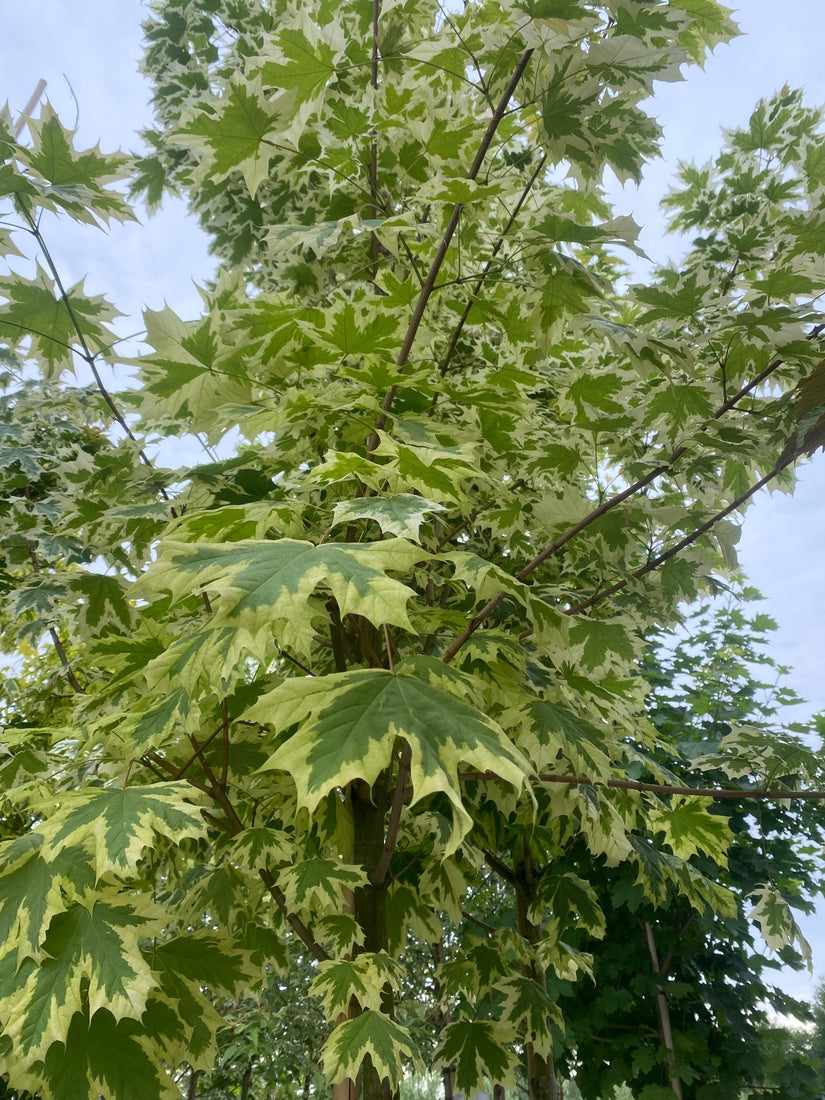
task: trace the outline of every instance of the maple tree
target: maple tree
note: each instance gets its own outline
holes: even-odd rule
[[[612,216],[599,185],[605,170],[637,180],[660,135],[645,104],[657,80],[672,80],[735,29],[715,0],[530,0],[468,3],[460,13],[424,0],[273,2],[159,0],[146,27],[158,125],[140,162],[80,149],[47,106],[18,141],[7,111],[0,126],[1,248],[39,254],[32,277],[12,271],[0,281],[4,379],[0,536],[3,648],[43,674],[7,704],[0,860],[0,1054],[12,1087],[55,1100],[178,1097],[175,1069],[186,1063],[193,1086],[214,1061],[222,1000],[233,1004],[298,949],[313,960],[311,984],[331,1027],[322,1067],[340,1094],[386,1099],[422,1054],[416,1029],[393,1009],[412,944],[441,944],[445,921],[463,929],[473,892],[496,889],[516,923],[466,940],[462,958],[429,968],[441,1006],[434,1062],[465,1093],[484,1078],[506,1087],[522,1065],[534,1100],[555,1096],[549,978],[573,979],[592,965],[579,939],[604,932],[604,916],[586,870],[565,871],[564,856],[575,845],[596,868],[624,866],[653,903],[676,891],[688,906],[733,915],[733,896],[689,859],[698,849],[721,864],[732,837],[703,796],[677,792],[656,754],[662,738],[646,716],[638,663],[648,633],[735,564],[735,513],[768,481],[791,485],[794,459],[822,442],[822,327],[816,304],[822,281],[825,157],[820,115],[787,88],[762,103],[712,166],[685,169],[669,203],[675,228],[698,234],[684,263],[629,286],[619,250],[636,248],[633,221]],[[118,182],[128,177],[152,205],[168,187],[182,191],[210,234],[222,267],[197,320],[149,310],[135,388],[112,395],[102,367],[119,361],[112,305],[62,281],[41,221],[52,212],[94,225],[131,216]],[[764,884],[753,916],[775,944],[795,929],[785,898]],[[723,749],[726,776],[753,775],[753,740],[733,730]],[[756,772],[817,783],[817,762]]]

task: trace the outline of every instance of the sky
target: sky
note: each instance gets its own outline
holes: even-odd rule
[[[662,159],[648,166],[642,186],[614,187],[611,192],[618,214],[631,213],[643,227],[640,244],[654,260],[678,259],[680,242],[666,236],[657,203],[670,187],[679,160],[705,162],[721,147],[721,128],[745,125],[755,102],[786,84],[804,88],[809,105],[825,105],[825,65],[822,60],[823,0],[744,0],[734,14],[745,35],[717,49],[704,68],[688,70],[685,82],[658,85],[655,114],[665,131]],[[142,50],[140,24],[148,6],[135,0],[0,0],[3,34],[0,43],[0,104],[7,99],[14,115],[23,108],[41,77],[47,81],[46,94],[66,124],[77,125],[80,146],[99,144],[106,151],[140,149],[137,132],[151,121],[148,84],[137,70]],[[759,609],[771,614],[779,626],[772,647],[774,659],[793,668],[790,683],[807,702],[787,716],[799,720],[825,709],[825,555],[825,457],[821,453],[802,469],[794,496],[764,490],[747,514],[739,547],[742,568],[766,599]],[[198,313],[200,301],[195,285],[206,281],[213,269],[204,237],[179,202],[168,201],[161,212],[142,223],[115,227],[108,234],[62,225],[44,228],[65,278],[72,283],[86,276],[90,293],[105,293],[126,315],[121,332],[139,332],[141,308],[161,309],[165,301],[184,318]],[[801,924],[814,949],[814,975],[787,975],[782,984],[796,996],[811,997],[816,981],[825,980],[825,902],[819,913]]]

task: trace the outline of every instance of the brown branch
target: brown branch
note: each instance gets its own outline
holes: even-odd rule
[[[456,203],[451,213],[435,255],[422,285],[400,350],[396,359],[396,366],[401,369],[406,365],[430,297],[435,287],[437,278],[460,220],[463,209],[463,203]],[[528,49],[522,55],[514,72],[495,109],[466,177],[469,181],[476,179],[510,101],[532,55],[533,49]],[[381,406],[381,411],[376,418],[367,448],[371,453],[378,444],[378,433],[386,424],[386,416],[392,405],[398,388],[394,385],[385,393]]]
[[[169,761],[153,750],[145,755],[145,759],[149,762],[150,766],[154,765],[160,768],[176,780],[179,778],[178,773],[178,769]],[[209,786],[186,775],[186,782],[195,788],[211,796],[213,792]]]
[[[447,348],[439,365],[439,374],[445,376],[459,339],[474,304],[493,265],[495,259],[503,245],[546,162],[546,154],[541,156],[537,166],[526,184],[504,228],[501,232],[486,263],[477,279],[465,308],[454,329]],[[435,393],[429,415],[433,413],[438,393]]]
[[[229,735],[229,722],[227,701],[225,697],[221,700],[221,706],[222,720],[221,724],[222,734],[222,761],[220,787],[226,791],[227,784],[229,765],[230,744]]]
[[[391,859],[396,847],[411,765],[411,749],[408,742],[404,740],[400,753],[398,775],[384,845],[378,862],[370,876],[370,883],[374,886],[380,886],[385,882]]]
[[[299,917],[288,910],[285,896],[275,881],[271,873],[264,869],[260,869],[259,875],[270,894],[273,898],[289,924],[313,956],[319,961],[325,961],[330,957]]]
[[[554,540],[515,575],[517,580],[524,581],[541,565],[573,538],[605,514],[646,487],[657,478],[671,469],[676,462],[689,451],[687,444],[676,447],[669,458],[620,492],[607,499]],[[789,460],[779,464],[767,476],[730,506],[716,515],[709,523],[666,553],[636,572],[633,576],[642,576],[694,541],[712,525],[739,506],[789,464]],[[448,647],[441,659],[448,664],[473,633],[506,598],[507,592],[501,591],[489,600]],[[783,359],[775,359],[750,381],[721,405],[704,424],[702,430],[731,410],[784,363]],[[568,613],[573,614],[626,586],[629,581],[624,580],[598,594],[597,597],[569,609]],[[814,326],[805,339],[812,340],[825,331],[824,323]]]
[[[277,646],[279,654],[284,657],[307,675],[312,676],[316,675],[309,668],[292,655],[287,652],[283,647]],[[322,640],[325,642],[328,640],[324,639]]]
[[[617,779],[599,780],[581,775],[561,775],[553,773],[540,773],[530,778],[536,782],[630,790],[666,795],[681,795],[712,799],[787,800],[819,801],[825,799],[825,790],[740,789],[722,788],[701,788],[650,783],[639,781]],[[501,779],[494,771],[481,772],[468,772],[458,775],[461,782],[496,780]]]
[[[381,0],[373,0],[372,23],[371,70],[371,86],[373,90],[377,90],[379,83],[379,19],[381,7]],[[369,167],[370,193],[371,198],[370,209],[372,219],[376,220],[378,216],[378,156],[377,135],[373,130],[370,143],[370,163]],[[379,261],[379,242],[376,234],[373,230],[370,235],[370,243],[372,267],[372,279],[374,285],[377,281]]]
[[[514,871],[489,849],[483,849],[485,860],[492,869],[509,883],[516,886],[517,877]]]
[[[644,926],[645,937],[657,986],[657,1013],[660,1025],[660,1036],[669,1066],[671,1088],[678,1100],[682,1100],[683,1095],[680,1080],[675,1074],[675,1054],[669,1006],[664,979],[660,966],[653,928],[649,922],[645,921]]]
[[[790,464],[791,458],[780,462],[768,473],[742,494],[695,530],[661,554],[653,558],[644,565],[631,573],[629,577],[620,580],[583,601],[566,610],[565,614],[571,615],[576,614],[593,606],[597,603],[625,588],[632,579],[639,579],[657,568],[689,546],[721,520],[741,506]]]
[[[67,681],[74,692],[78,694],[84,694],[85,690],[77,679],[56,628],[51,625],[48,630],[50,636]],[[34,541],[30,539],[26,542],[34,573],[38,575],[42,575],[42,568],[37,553]]]
[[[461,913],[464,918],[482,929],[490,935],[496,935],[500,930],[487,923],[470,913],[463,907],[461,909]]]

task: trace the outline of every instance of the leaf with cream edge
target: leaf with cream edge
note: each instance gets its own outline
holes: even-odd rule
[[[92,854],[96,877],[100,878],[107,874],[132,875],[136,873],[138,860],[153,843],[156,834],[178,843],[188,838],[205,836],[205,823],[199,806],[192,799],[198,795],[186,782],[173,783],[158,783],[145,787],[117,787],[71,792],[62,798],[56,812],[39,828],[44,838],[43,856],[47,859],[70,845],[81,845]]]
[[[197,319],[153,312],[130,395],[66,386],[61,374],[80,354],[93,374],[114,340],[107,302],[61,283],[43,211],[99,222],[120,214],[123,158],[81,153],[51,111],[18,144],[10,111],[0,112],[0,251],[17,255],[1,285],[0,635],[17,649],[5,775],[19,785],[0,801],[0,927],[7,935],[0,981],[26,1021],[0,1049],[12,1086],[51,1100],[157,1100],[184,1062],[205,1069],[238,995],[216,956],[222,943],[245,944],[259,976],[303,951],[330,964],[329,1011],[351,1013],[325,1047],[328,1074],[355,1079],[363,1100],[389,1100],[413,1050],[404,1013],[450,1022],[441,1048],[465,1088],[518,1075],[533,1097],[554,1094],[541,999],[545,971],[572,981],[593,963],[581,940],[601,929],[592,882],[609,874],[652,902],[731,914],[730,897],[683,855],[720,850],[701,804],[680,804],[666,823],[650,794],[567,783],[665,773],[643,756],[659,742],[644,713],[643,640],[721,578],[734,561],[719,516],[740,508],[759,479],[818,442],[823,348],[817,302],[823,266],[822,117],[786,88],[764,103],[713,164],[685,169],[667,201],[675,226],[694,241],[681,262],[629,286],[619,251],[636,230],[614,218],[600,186],[605,169],[635,179],[659,143],[650,92],[733,32],[717,0],[628,5],[627,0],[471,0],[446,14],[437,0],[263,2],[155,0],[147,16],[145,62],[157,118],[135,187],[184,194],[220,264]],[[405,973],[393,1018],[367,962],[392,954]],[[264,1019],[231,1041],[253,1069],[252,1093],[277,1092],[254,1049]],[[135,915],[149,898],[161,914],[151,950],[134,956]],[[763,730],[749,739],[742,777],[768,758]],[[185,436],[221,450],[193,466]],[[313,968],[300,965],[288,979],[304,994]],[[818,782],[816,767],[798,755],[800,783]],[[469,910],[496,934],[472,937]],[[232,946],[230,971],[245,970],[245,952]],[[445,953],[443,1004],[433,957]],[[765,919],[771,939],[790,926]]]
[[[390,763],[397,738],[408,742],[411,752],[410,780],[412,806],[435,793],[445,794],[452,806],[453,826],[443,855],[454,853],[472,826],[472,819],[464,806],[458,765],[493,774],[520,791],[530,773],[529,765],[495,721],[430,681],[428,663],[410,659],[396,669],[396,674],[383,670],[360,670],[309,679],[291,679],[263,697],[245,714],[246,719],[273,726],[280,735],[298,726],[272,754],[263,769],[288,771],[296,783],[299,805],[314,810],[326,794],[358,778],[371,785]]]
[[[306,619],[307,602],[319,586],[326,587],[338,603],[340,614],[358,613],[378,627],[385,623],[411,630],[406,604],[415,595],[412,589],[389,576],[387,571],[406,573],[427,556],[422,549],[400,538],[354,546],[328,543],[319,546],[296,540],[244,540],[234,543],[204,545],[169,542],[162,544],[157,561],[150,567],[139,586],[142,591],[169,592],[175,601],[203,590],[218,597],[210,623],[215,630],[230,624],[239,635],[253,637],[262,629],[276,622],[289,636],[303,641],[311,628]]]

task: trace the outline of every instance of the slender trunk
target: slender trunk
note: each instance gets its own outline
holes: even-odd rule
[[[517,883],[515,892],[517,927],[520,934],[532,945],[537,944],[540,938],[540,928],[529,921],[527,914],[532,891],[534,867],[528,847],[525,843],[524,859],[514,867]],[[525,1046],[528,1087],[530,1100],[559,1100],[559,1093],[552,1059],[548,1059],[537,1052],[531,1042],[527,1042]],[[523,973],[542,988],[546,988],[545,972],[535,964],[523,967]]]
[[[658,988],[656,1001],[661,1043],[666,1053],[667,1060],[671,1070],[670,1079],[670,1087],[679,1100],[683,1100],[681,1081],[674,1075],[675,1055],[669,1007],[663,974],[660,966],[653,928],[649,922],[645,922],[644,930],[651,961],[652,968],[656,976]]]
[[[193,1068],[190,1072],[187,1094],[187,1100],[196,1100],[197,1092],[198,1080],[202,1072]]]
[[[354,862],[365,869],[368,876],[377,868],[383,852],[389,799],[386,789],[386,779],[379,779],[372,788],[360,782],[352,783],[350,792],[354,827]],[[387,951],[388,943],[386,882],[375,885],[371,883],[354,890],[355,917],[364,934],[363,952]],[[393,1100],[393,1091],[388,1080],[380,1078],[370,1058],[366,1057],[359,1075],[360,1100]],[[382,995],[382,1009],[392,1015],[393,1007],[391,990],[387,986]]]
[[[442,1073],[444,1100],[454,1100],[455,1094],[455,1083],[456,1067],[454,1063],[443,1067]]]
[[[506,1092],[504,1086],[497,1084],[493,1086],[493,1100],[505,1100],[506,1096]]]
[[[246,1066],[242,1080],[241,1087],[240,1100],[248,1100],[252,1079],[252,1063],[250,1060]]]

